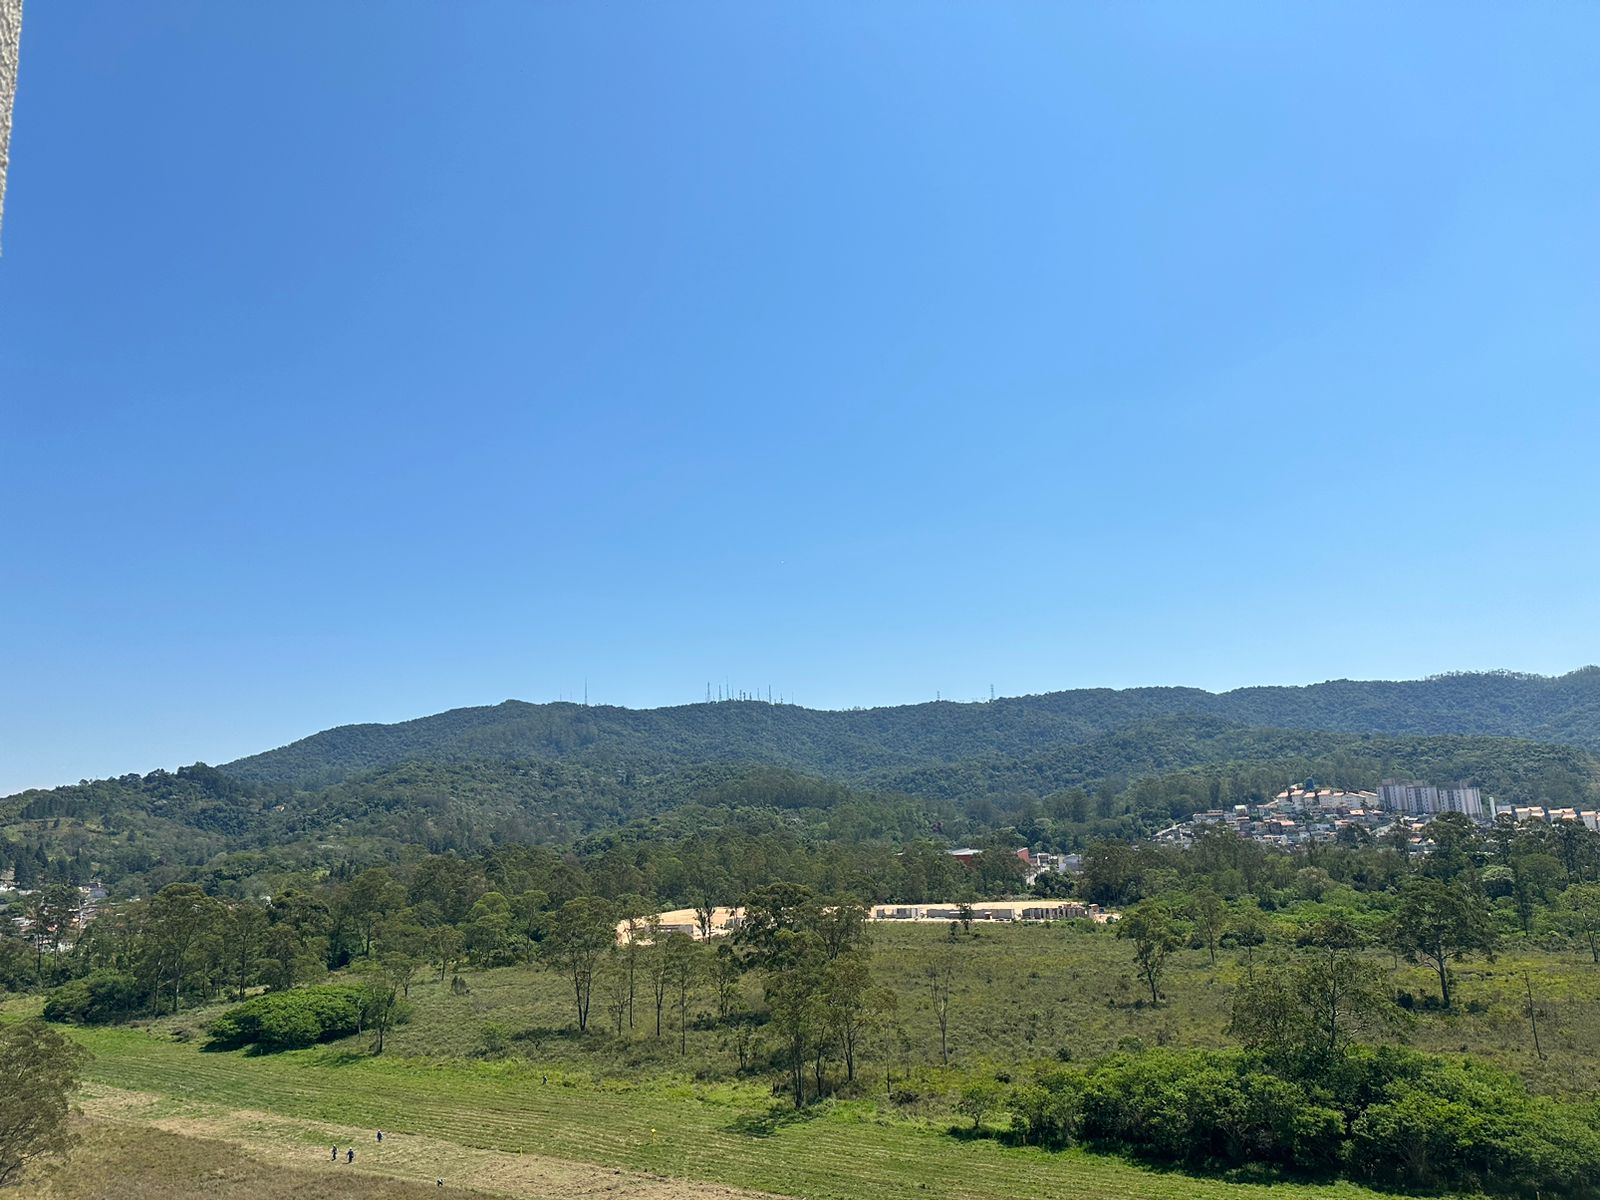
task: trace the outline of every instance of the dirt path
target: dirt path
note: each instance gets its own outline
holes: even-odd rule
[[[290,1118],[251,1110],[219,1110],[209,1106],[187,1105],[160,1096],[99,1086],[86,1087],[80,1108],[92,1120],[154,1128],[173,1134],[232,1144],[256,1160],[301,1168],[324,1165],[334,1169],[329,1157],[332,1145],[340,1148],[338,1169],[425,1184],[442,1178],[450,1192],[560,1200],[782,1200],[769,1194],[739,1190],[722,1185],[653,1175],[535,1155],[486,1150],[410,1134],[388,1133],[380,1146],[373,1130]],[[346,1147],[355,1148],[356,1161],[347,1167],[343,1157]]]

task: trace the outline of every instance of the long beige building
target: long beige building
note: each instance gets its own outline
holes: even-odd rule
[[[1019,900],[975,901],[970,906],[970,920],[987,922],[1034,922],[1081,919],[1103,922],[1116,919],[1117,915],[1096,905],[1077,901],[1029,899]],[[962,906],[957,902],[936,902],[922,905],[875,905],[867,910],[868,919],[877,922],[948,922],[962,919]],[[634,935],[642,943],[648,942],[656,929],[663,935],[682,934],[697,940],[704,940],[696,909],[683,908],[661,912],[633,923]],[[743,921],[744,910],[740,907],[717,907],[712,910],[709,937],[721,937],[735,932]],[[631,941],[629,922],[617,923],[616,940],[621,946]]]

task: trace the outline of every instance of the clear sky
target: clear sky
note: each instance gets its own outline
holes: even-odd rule
[[[513,697],[651,705],[703,699],[708,679],[828,707],[1152,683],[1228,686],[1501,667],[1557,673],[1600,658],[1600,152],[1600,5],[1573,3],[610,3],[29,1],[0,272],[0,791],[241,755],[341,722],[396,719]]]

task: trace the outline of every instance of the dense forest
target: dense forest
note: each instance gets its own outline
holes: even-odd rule
[[[1094,739],[1135,723],[1176,716],[1203,717],[1244,726],[1392,735],[1488,735],[1569,744],[1600,752],[1600,668],[1590,667],[1554,678],[1512,673],[1460,674],[1409,682],[1337,681],[1303,687],[1254,687],[1218,694],[1188,688],[1086,689],[973,703],[938,703],[830,712],[746,700],[645,710],[563,703],[536,705],[510,700],[494,707],[467,708],[391,725],[345,725],[224,766],[230,774],[250,782],[315,787],[361,772],[408,762],[452,757],[572,759],[609,765],[670,760],[759,762],[859,782],[927,766],[995,756],[1025,759]]]
[[[17,881],[104,882],[120,895],[140,894],[205,870],[284,871],[392,861],[408,848],[472,853],[509,845],[563,846],[692,810],[779,824],[812,844],[900,846],[921,838],[950,844],[1001,835],[1041,849],[1078,850],[1095,838],[1139,838],[1204,808],[1266,798],[1290,781],[1312,777],[1335,787],[1371,787],[1388,775],[1473,783],[1507,803],[1591,805],[1600,797],[1600,760],[1579,744],[1596,740],[1586,717],[1600,673],[1590,669],[1556,679],[1507,675],[1452,676],[1413,684],[1335,684],[1212,695],[1180,689],[1064,693],[974,705],[940,704],[855,712],[824,712],[746,701],[649,711],[520,704],[462,710],[403,724],[341,728],[220,768],[197,765],[22,793],[0,801],[0,872],[13,868]],[[1216,715],[1161,712],[1182,705],[1247,707],[1256,714],[1326,721],[1330,728],[1263,727]],[[1550,728],[1575,728],[1573,744],[1493,735],[1486,730]],[[1346,732],[1337,725],[1457,726],[1467,734]]]

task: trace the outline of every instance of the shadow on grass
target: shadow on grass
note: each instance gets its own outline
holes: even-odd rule
[[[317,1056],[315,1060],[317,1067],[344,1067],[358,1063],[372,1060],[375,1056],[369,1052],[350,1049],[331,1049]]]
[[[985,1128],[976,1128],[969,1124],[951,1125],[946,1132],[952,1138],[959,1141],[968,1142],[987,1140],[1005,1141],[996,1130]]]
[[[510,1032],[507,1036],[508,1042],[520,1044],[528,1052],[536,1056],[544,1054],[548,1044],[579,1043],[582,1036],[574,1024],[560,1027],[546,1026],[537,1026]]]
[[[1258,1186],[1331,1186],[1343,1183],[1371,1186],[1330,1172],[1302,1171],[1267,1163],[1250,1163],[1231,1165],[1175,1162],[1151,1155],[1147,1156],[1116,1145],[1075,1142],[1070,1146],[1029,1144],[1017,1131],[961,1124],[948,1126],[943,1133],[953,1140],[965,1143],[987,1141],[1009,1149],[1028,1149],[1054,1154],[1074,1149],[1096,1159],[1118,1161],[1130,1167],[1156,1175],[1199,1181]],[[1414,1192],[1396,1188],[1381,1190],[1397,1196],[1438,1196],[1437,1192]]]
[[[822,1114],[817,1108],[794,1109],[790,1104],[774,1104],[762,1111],[742,1113],[725,1128],[730,1132],[753,1138],[768,1138],[785,1128],[810,1122]]]
[[[285,1052],[290,1047],[270,1046],[255,1042],[241,1043],[230,1041],[208,1041],[200,1046],[200,1052],[206,1054],[239,1054],[245,1057],[257,1057],[273,1055]]]
[[[582,1036],[574,1025],[561,1026],[563,1027],[538,1026],[511,1032],[508,1036],[510,1041],[539,1043],[545,1041],[576,1041]]]

